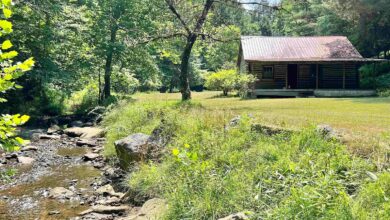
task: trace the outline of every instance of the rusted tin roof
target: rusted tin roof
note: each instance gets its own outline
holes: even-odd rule
[[[251,36],[243,36],[241,39],[241,43],[244,60],[249,61],[279,62],[288,61],[366,61],[370,60],[362,57],[361,55],[347,38],[342,36],[305,37],[273,37]]]

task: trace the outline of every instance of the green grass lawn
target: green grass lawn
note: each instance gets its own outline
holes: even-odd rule
[[[199,93],[193,92],[193,101],[201,104],[207,111],[221,111],[228,115],[235,116],[233,115],[249,114],[253,115],[256,121],[266,125],[294,129],[299,129],[320,124],[329,124],[343,134],[343,138],[350,150],[357,154],[370,157],[375,155],[382,157],[385,149],[383,148],[389,148],[390,138],[390,98],[371,97],[363,98],[273,98],[251,99],[242,99],[238,97],[220,97],[221,92],[203,92]],[[180,93],[169,94],[153,93],[139,93],[132,97],[140,102],[149,103],[161,103],[178,101],[181,97]]]
[[[294,129],[299,129],[305,127],[324,123],[347,132],[357,134],[372,135],[376,136],[384,132],[390,132],[390,98],[281,98],[271,99],[267,98],[259,99],[248,99],[244,100],[236,97],[221,98],[217,97],[221,92],[204,92],[200,93],[193,93],[193,100],[200,103],[204,107],[209,110],[219,110],[229,112],[233,114],[252,114],[260,122],[270,125],[282,126]],[[133,97],[142,102],[167,102],[180,100],[180,94],[140,93]]]

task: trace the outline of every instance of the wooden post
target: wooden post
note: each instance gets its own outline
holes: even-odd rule
[[[288,70],[289,72],[288,67],[288,63],[287,66],[287,70],[285,76],[285,88],[288,89]]]
[[[319,64],[316,64],[316,89],[319,89]]]
[[[346,67],[344,62],[343,64],[343,89],[347,88],[346,87]]]

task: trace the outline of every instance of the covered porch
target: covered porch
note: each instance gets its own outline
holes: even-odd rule
[[[355,90],[343,89],[252,89],[249,94],[252,98],[263,97],[368,97],[377,95],[375,90],[359,90],[353,89]]]

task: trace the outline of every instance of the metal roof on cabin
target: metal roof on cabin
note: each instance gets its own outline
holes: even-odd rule
[[[249,61],[262,61],[266,62],[279,61],[361,61],[365,60],[348,39],[342,36],[306,37],[274,37],[252,36],[241,36],[241,42],[244,60]]]

